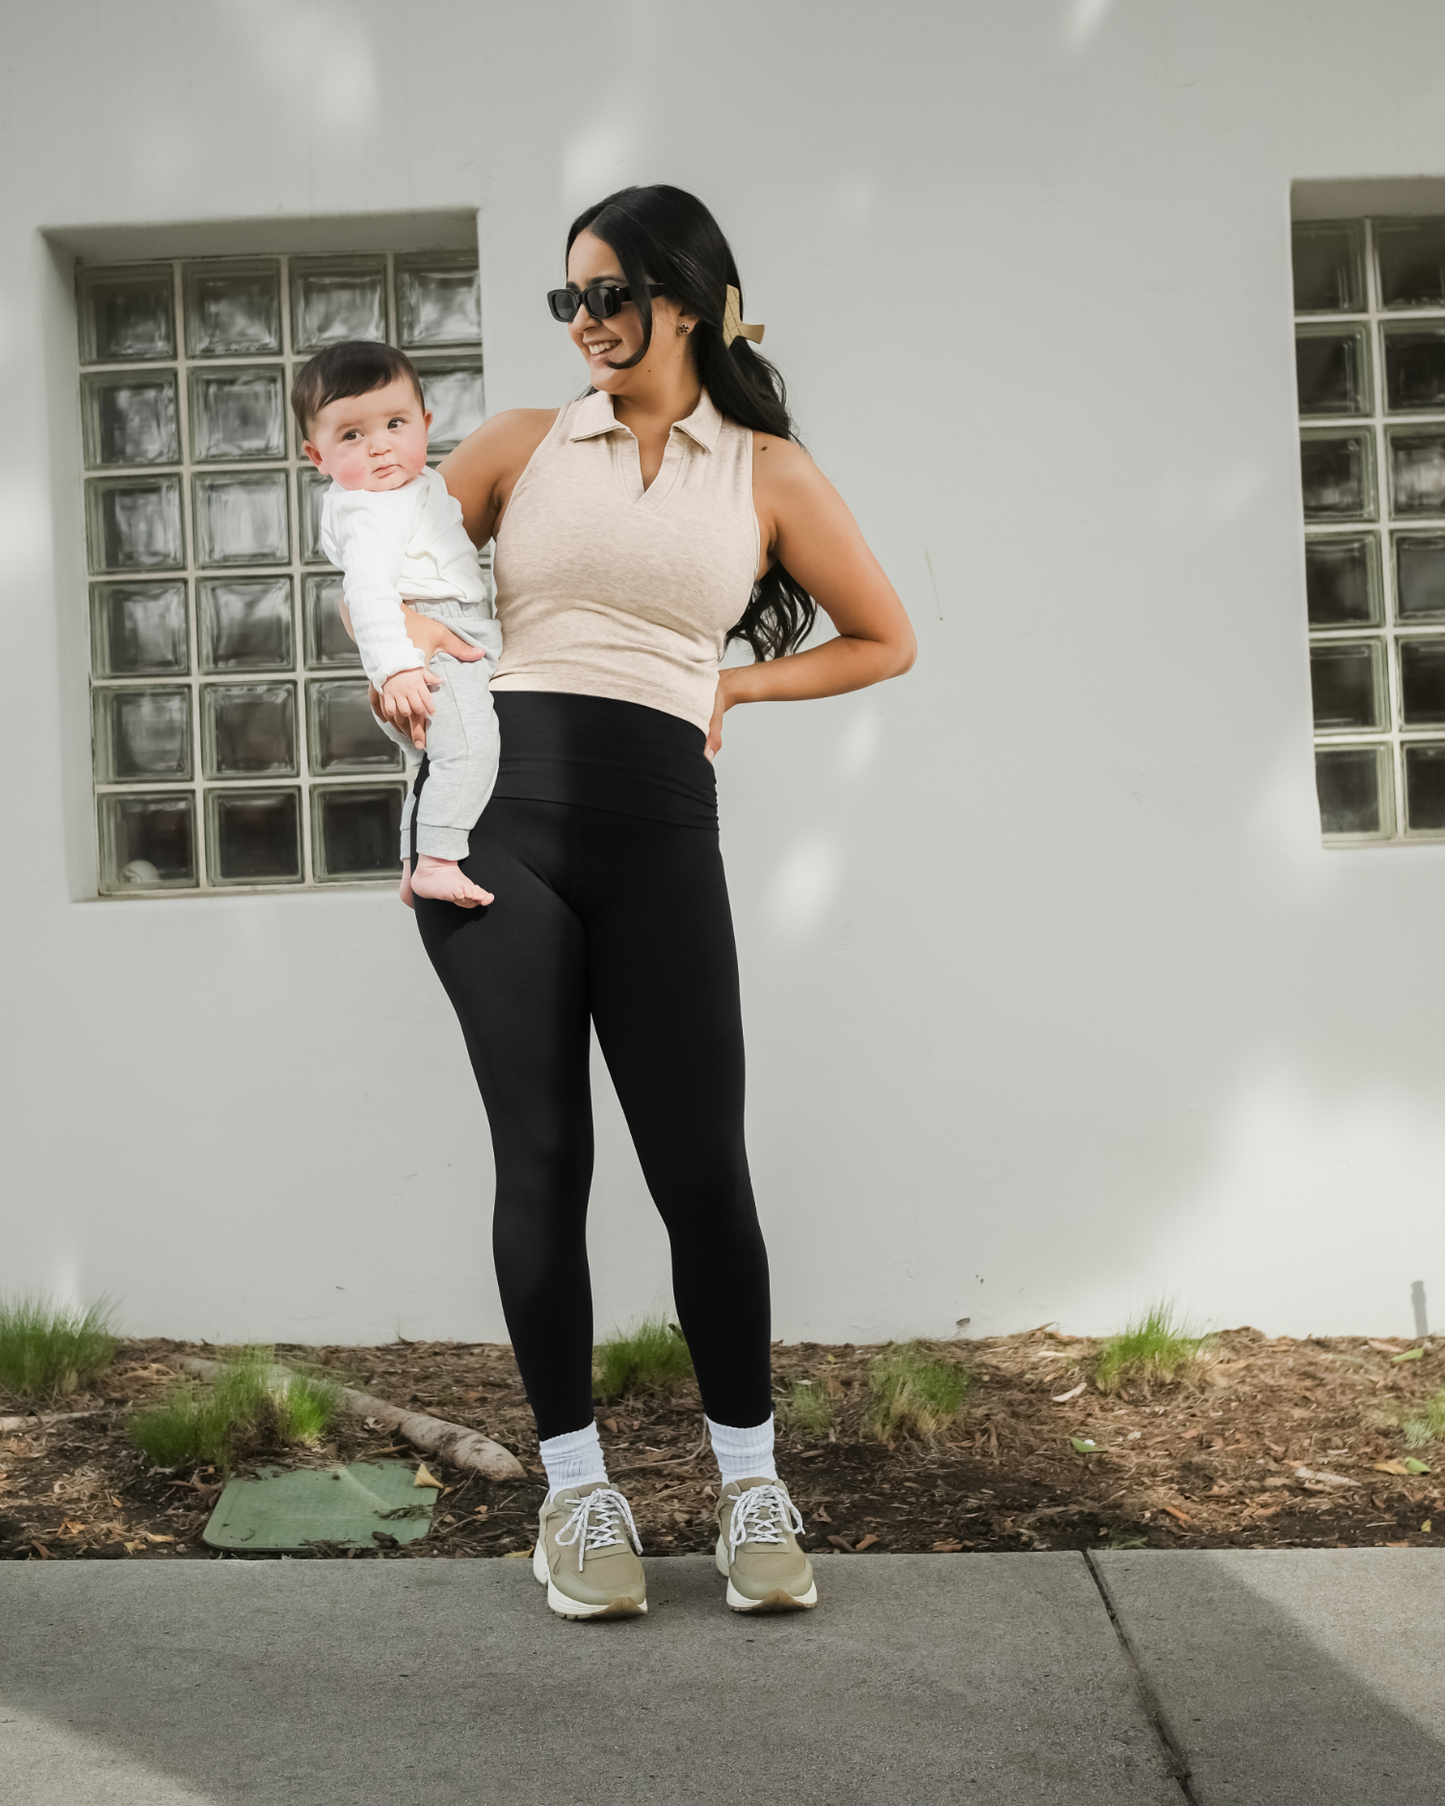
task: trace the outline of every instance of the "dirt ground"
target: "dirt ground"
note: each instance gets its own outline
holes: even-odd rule
[[[1107,1547],[1186,1548],[1445,1544],[1445,1451],[1405,1448],[1399,1421],[1445,1383],[1445,1343],[1432,1342],[1421,1359],[1391,1362],[1409,1344],[1356,1338],[1271,1339],[1250,1328],[1224,1332],[1181,1383],[1101,1395],[1088,1379],[1095,1345],[1045,1328],[1024,1335],[947,1343],[940,1351],[970,1371],[973,1387],[951,1437],[937,1445],[879,1443],[862,1430],[871,1347],[778,1344],[774,1351],[780,1394],[791,1379],[810,1379],[832,1398],[835,1427],[826,1441],[779,1428],[779,1467],[808,1523],[809,1547],[857,1552],[959,1552]],[[126,1411],[157,1398],[173,1377],[167,1355],[215,1352],[207,1346],[155,1340],[126,1342],[94,1395],[71,1396],[56,1407],[81,1416],[0,1435],[0,1559],[217,1559],[199,1539],[224,1477],[215,1471],[152,1471],[125,1438]],[[277,1354],[319,1361],[370,1393],[479,1429],[518,1453],[529,1478],[499,1485],[436,1466],[448,1485],[427,1538],[379,1558],[498,1557],[531,1548],[543,1486],[534,1433],[510,1350],[504,1346],[399,1342],[379,1348],[280,1349]],[[597,1408],[612,1477],[628,1493],[647,1554],[710,1549],[717,1471],[703,1443],[700,1400],[694,1387]],[[253,1451],[253,1460],[312,1466],[414,1451],[344,1416],[332,1441],[310,1453]],[[1420,1477],[1389,1470],[1414,1454],[1436,1470]],[[0,1391],[0,1417],[23,1409]]]

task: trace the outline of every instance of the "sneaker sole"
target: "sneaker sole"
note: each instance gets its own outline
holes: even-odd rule
[[[556,1586],[547,1569],[539,1542],[534,1552],[532,1568],[534,1579],[547,1587],[547,1605],[554,1614],[572,1621],[629,1617],[647,1614],[646,1598],[639,1601],[629,1596],[621,1596],[609,1602],[598,1604],[589,1604],[571,1599]]]
[[[729,1579],[726,1603],[733,1612],[775,1614],[811,1609],[817,1604],[816,1583],[804,1595],[795,1596],[781,1589],[775,1589],[760,1600],[750,1599],[738,1592]]]
[[[795,1596],[782,1589],[775,1589],[760,1599],[752,1599],[740,1593],[733,1584],[720,1540],[715,1555],[715,1568],[728,1580],[726,1603],[733,1611],[743,1613],[757,1612],[768,1614],[812,1609],[817,1603],[816,1581],[811,1585],[805,1594]]]

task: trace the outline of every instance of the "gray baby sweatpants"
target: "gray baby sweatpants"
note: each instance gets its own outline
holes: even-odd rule
[[[411,826],[413,811],[417,816],[416,851],[420,854],[456,861],[468,855],[470,834],[491,795],[498,773],[500,737],[489,686],[501,653],[501,629],[482,604],[453,601],[413,601],[416,611],[443,622],[461,638],[487,651],[487,659],[465,663],[442,651],[433,655],[427,669],[442,685],[430,695],[435,712],[427,724],[428,773],[418,805],[414,785],[409,785],[401,821],[401,858],[408,861],[412,853]],[[390,723],[382,721],[383,730],[406,751],[413,770],[420,757],[410,740]]]

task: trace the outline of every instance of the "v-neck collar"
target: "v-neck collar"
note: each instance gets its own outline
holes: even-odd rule
[[[619,430],[632,436],[626,425],[616,419],[612,397],[607,392],[593,391],[580,403],[568,436],[571,441],[584,440]],[[704,388],[692,414],[675,424],[673,430],[685,433],[696,443],[709,452],[715,449],[722,424],[722,416]]]
[[[620,448],[619,471],[628,500],[635,506],[651,510],[660,507],[675,484],[688,450],[678,436],[682,435],[701,451],[709,454],[716,448],[723,418],[704,389],[692,414],[672,426],[661,464],[652,484],[645,489],[642,485],[639,448],[630,428],[616,419],[611,395],[601,391],[593,391],[579,404],[568,436],[570,441],[583,441],[615,433],[623,434],[628,444]]]

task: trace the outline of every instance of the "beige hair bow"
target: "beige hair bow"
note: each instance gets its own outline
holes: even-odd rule
[[[730,346],[734,339],[741,336],[755,343],[762,343],[765,330],[764,325],[744,323],[741,317],[741,298],[738,288],[728,284],[726,291],[724,318],[722,330],[725,346]]]

